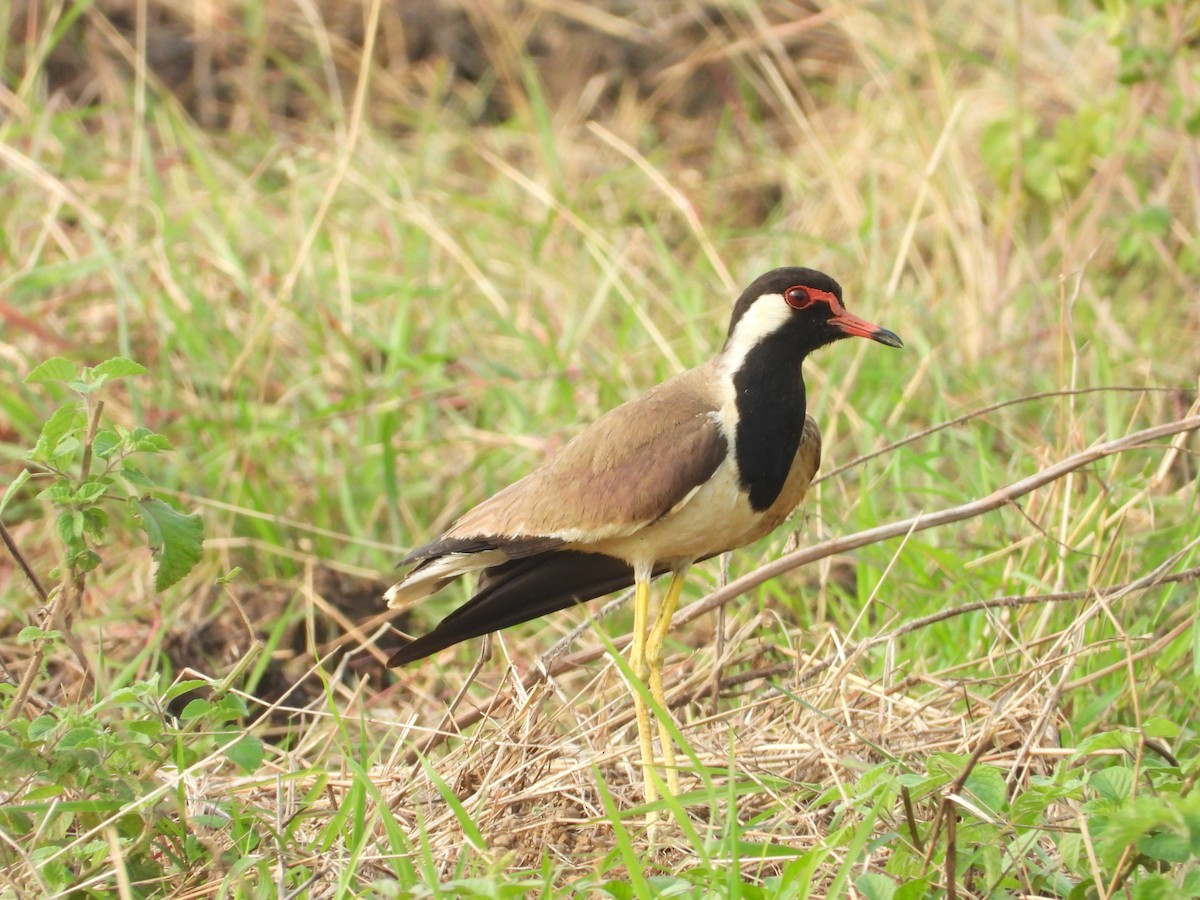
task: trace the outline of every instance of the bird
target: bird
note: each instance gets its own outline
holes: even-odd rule
[[[801,364],[811,352],[846,337],[863,337],[894,348],[904,346],[897,334],[846,311],[841,286],[830,276],[810,268],[791,266],[770,270],[748,285],[734,304],[724,344],[716,356],[615,407],[583,429],[544,464],[463,514],[440,537],[411,551],[398,565],[412,567],[384,596],[392,608],[407,608],[470,572],[479,574],[473,595],[427,633],[396,650],[387,661],[392,668],[414,662],[446,647],[634,586],[634,621],[629,666],[665,715],[667,708],[661,677],[663,644],[690,565],[760,539],[784,522],[800,504],[821,462],[821,434],[808,414]],[[646,803],[657,800],[650,717],[643,691],[633,690]],[[678,795],[678,779],[669,732],[660,718],[658,724],[669,791]],[[667,572],[672,576],[653,626],[649,617],[649,581]]]

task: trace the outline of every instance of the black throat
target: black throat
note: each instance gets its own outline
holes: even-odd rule
[[[766,511],[781,493],[800,444],[806,415],[806,395],[801,371],[802,355],[797,353],[794,342],[783,332],[768,337],[751,349],[733,376],[738,416],[736,431],[736,459],[741,487],[748,492],[750,505],[756,511]]]

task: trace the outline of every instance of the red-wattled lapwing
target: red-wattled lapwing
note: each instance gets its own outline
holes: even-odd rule
[[[413,551],[400,564],[413,567],[386,595],[390,606],[402,606],[430,595],[465,573],[480,572],[474,596],[429,632],[395,652],[388,664],[397,667],[469,638],[481,636],[636,584],[630,667],[666,711],[660,668],[663,644],[689,565],[762,538],[788,518],[803,498],[820,462],[820,432],[808,415],[800,364],[811,351],[848,336],[862,336],[892,347],[902,347],[901,338],[846,311],[838,282],[811,268],[788,267],[773,270],[756,279],[736,301],[724,347],[716,357],[665,382],[602,416],[563,447],[553,459],[464,514],[440,538]],[[634,693],[647,803],[658,798],[651,777],[653,751],[647,704],[636,689]],[[673,575],[653,628],[649,626],[649,580],[667,571]],[[671,790],[679,790],[669,733],[660,721],[660,737]]]

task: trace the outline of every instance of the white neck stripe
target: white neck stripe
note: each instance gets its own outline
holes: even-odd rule
[[[751,350],[770,335],[780,330],[790,318],[793,312],[786,302],[782,294],[765,294],[758,297],[739,319],[722,353],[725,372],[731,375],[739,370]]]

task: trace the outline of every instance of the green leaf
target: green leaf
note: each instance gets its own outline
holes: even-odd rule
[[[96,366],[92,371],[93,375],[101,378],[110,380],[144,374],[149,371],[146,367],[125,357],[114,357]]]
[[[168,687],[163,696],[163,702],[168,703],[180,696],[191,691],[206,687],[211,687],[213,683],[209,680],[205,679],[187,679],[174,684]]]
[[[201,558],[203,539],[203,522],[198,514],[185,515],[161,500],[146,498],[138,501],[143,528],[147,536],[150,550],[158,564],[155,577],[155,589],[161,592],[184,577]]]
[[[1002,813],[1007,807],[1007,787],[1003,772],[996,767],[984,765],[980,765],[972,770],[964,786],[967,793],[973,797],[989,813]]]
[[[146,475],[141,470],[129,465],[125,465],[120,472],[121,476],[132,486],[136,488],[150,488],[154,487],[154,482]]]
[[[1114,801],[1128,800],[1132,796],[1133,782],[1133,773],[1127,766],[1113,766],[1094,773],[1089,779],[1089,783],[1097,792],[1103,798]]]
[[[53,504],[63,504],[69,502],[72,492],[72,486],[66,478],[60,477],[37,494],[37,499],[46,501]]]
[[[188,702],[179,717],[183,721],[187,721],[203,717],[211,711],[212,707],[212,703],[206,699],[202,698],[197,698]]]
[[[67,383],[68,387],[81,394],[86,395],[94,393],[98,391],[103,387],[105,379],[101,378],[100,380],[91,381],[87,380],[74,380]],[[86,374],[90,374],[90,370],[86,370]]]
[[[98,479],[86,482],[77,489],[74,494],[73,501],[78,504],[83,505],[94,503],[100,499],[106,492],[111,483],[107,480],[103,480]]]
[[[150,452],[163,452],[172,449],[169,441],[164,437],[143,427],[137,427],[129,436],[129,443],[133,451]]]
[[[1113,730],[1098,733],[1085,739],[1077,745],[1076,756],[1083,757],[1101,750],[1120,749],[1132,750],[1137,740],[1131,734],[1121,731]]]
[[[1097,842],[1100,861],[1104,865],[1113,867],[1128,848],[1159,827],[1178,823],[1178,816],[1163,798],[1143,796],[1124,804],[1120,810],[1113,814],[1103,830]]]
[[[53,731],[57,726],[58,722],[54,717],[47,715],[40,715],[30,723],[27,734],[30,740],[39,740],[45,735]]]
[[[71,727],[59,740],[57,744],[57,750],[70,749],[78,747],[95,747],[100,737],[100,731],[99,726],[84,726]]]
[[[53,459],[60,468],[72,458],[82,445],[78,435],[79,431],[67,435],[60,440],[53,452]]]
[[[1139,844],[1139,850],[1145,855],[1151,858],[1167,862],[1182,863],[1187,862],[1191,857],[1191,851],[1187,839],[1181,834],[1169,831],[1164,831],[1147,836]]]
[[[63,455],[64,450],[59,447],[64,438],[84,425],[84,416],[75,400],[58,408],[44,424],[36,444],[29,456],[34,459],[49,461]]]
[[[71,559],[71,565],[79,572],[91,572],[99,566],[101,559],[99,555],[90,549],[84,548]]]
[[[1169,739],[1173,739],[1179,736],[1181,732],[1180,726],[1165,717],[1155,716],[1144,722],[1143,732],[1146,737]]]
[[[264,748],[261,740],[251,735],[245,735],[238,741],[226,749],[226,756],[249,774],[258,770],[264,757]]]
[[[1187,896],[1174,886],[1171,880],[1162,875],[1153,874],[1138,880],[1132,887],[1132,900],[1183,900]]]
[[[56,630],[44,630],[35,626],[25,626],[19,632],[17,638],[18,644],[28,644],[41,639],[56,639],[61,637],[61,632]]]
[[[886,875],[869,873],[861,875],[855,879],[854,884],[858,891],[868,900],[893,900],[896,890],[896,883]]]
[[[59,536],[63,543],[74,550],[82,549],[80,543],[83,533],[84,520],[81,512],[71,510],[67,510],[58,515],[56,523]]]
[[[145,738],[149,741],[156,741],[160,739],[165,729],[161,721],[147,719],[145,720],[135,720],[128,722],[125,726],[128,732],[139,736]]]
[[[102,459],[108,459],[120,448],[122,441],[120,434],[116,430],[109,428],[105,428],[96,433],[93,443],[93,453],[95,457]]]
[[[1186,874],[1183,881],[1183,890],[1186,897],[1195,897],[1200,896],[1200,869],[1194,869]]]
[[[75,365],[65,358],[61,357],[52,357],[34,368],[25,378],[25,384],[57,382],[65,382],[75,378],[77,371]]]
[[[931,885],[935,877],[934,873],[928,873],[922,878],[912,878],[896,889],[893,900],[921,900],[931,895]]]
[[[109,525],[109,517],[105,510],[98,507],[94,507],[83,510],[85,534],[97,540],[102,539]]]
[[[13,480],[8,486],[0,498],[0,515],[2,515],[5,509],[12,498],[16,496],[22,486],[30,479],[31,475],[28,469],[21,469]]]

